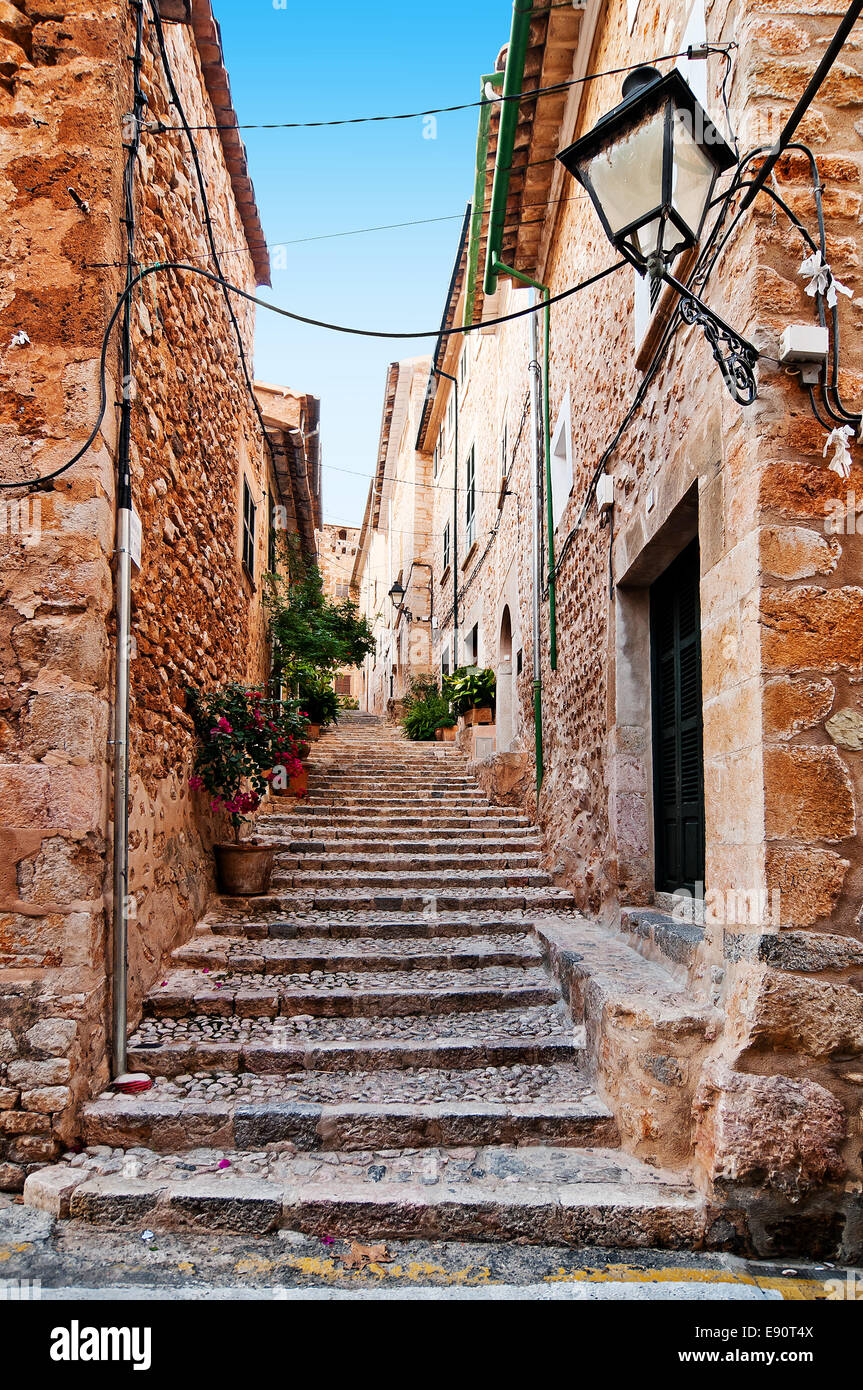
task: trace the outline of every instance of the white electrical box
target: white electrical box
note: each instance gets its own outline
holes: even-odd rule
[[[613,508],[614,502],[614,478],[604,472],[599,478],[596,489],[596,499],[598,508],[604,512]]]
[[[781,335],[779,358],[783,365],[806,363],[825,363],[827,358],[829,349],[829,335],[828,328],[813,324],[794,324],[788,326]]]

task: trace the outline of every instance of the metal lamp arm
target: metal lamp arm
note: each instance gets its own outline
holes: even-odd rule
[[[757,397],[757,385],[754,368],[761,355],[757,348],[735,330],[680,281],[670,274],[663,264],[652,263],[648,266],[651,277],[669,284],[681,298],[681,313],[685,323],[698,325],[702,329],[721,372],[728,391],[740,405],[751,405]]]

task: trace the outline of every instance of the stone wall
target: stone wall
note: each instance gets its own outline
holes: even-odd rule
[[[645,336],[636,322],[635,275],[627,270],[553,307],[550,380],[552,429],[569,406],[573,488],[554,536],[558,555],[566,548],[557,589],[558,665],[550,670],[547,596],[541,614],[545,778],[537,806],[532,774],[529,419],[512,460],[511,496],[498,508],[502,427],[512,450],[529,381],[527,328],[523,320],[449,346],[445,366],[454,373],[462,350],[470,360],[461,395],[461,465],[475,446],[478,488],[476,549],[466,557],[461,541],[461,639],[478,624],[478,661],[506,676],[503,609],[508,606],[516,675],[508,759],[479,766],[484,785],[507,801],[518,795],[546,829],[550,866],[586,910],[614,923],[621,905],[655,901],[648,587],[695,535],[700,547],[706,838],[707,927],[690,976],[694,998],[724,1009],[725,1030],[705,1052],[691,1139],[702,1183],[732,1211],[735,1202],[781,1226],[783,1202],[833,1214],[826,1225],[852,1231],[860,1191],[863,1013],[859,908],[863,867],[858,825],[863,717],[857,692],[863,674],[861,552],[855,515],[863,484],[857,453],[849,481],[828,470],[822,453],[828,431],[815,420],[800,382],[777,368],[778,337],[786,323],[814,320],[797,271],[807,248],[783,214],[762,197],[725,248],[705,289],[706,300],[762,350],[758,402],[744,411],[730,399],[699,329],[678,330],[609,465],[616,489],[613,532],[592,503],[574,531],[598,458],[623,419],[674,306],[670,290],[661,297]],[[705,13],[708,39],[738,42],[730,87],[732,116],[744,149],[776,136],[845,11],[828,0],[778,7],[770,0],[717,0]],[[829,261],[854,298],[840,297],[842,392],[854,409],[863,398],[860,323],[861,34],[856,31],[800,130],[814,147],[825,192]],[[615,256],[576,183],[558,174],[536,273],[556,294],[610,264]],[[623,0],[605,8],[589,60],[592,70],[610,69],[680,48],[688,17],[681,6],[642,0],[631,35]],[[444,624],[436,662],[452,642],[451,577],[442,572],[442,533],[451,508],[452,442],[448,439],[435,510],[435,602]],[[620,99],[618,76],[590,83],[564,120],[560,146],[588,128]],[[817,225],[808,162],[795,152],[775,172],[779,192],[814,231]],[[721,59],[707,63],[708,106],[721,124]],[[743,905],[760,896],[781,903],[776,920],[753,920]],[[425,439],[430,452],[448,408],[441,390]],[[742,1137],[758,1115],[757,1163],[745,1159]],[[502,289],[493,311],[519,308],[524,291]],[[830,530],[831,503],[844,516],[839,534]]]
[[[34,494],[37,524],[4,526],[0,542],[0,1030],[0,1162],[4,1185],[21,1186],[28,1164],[48,1159],[74,1136],[76,1102],[105,1081],[109,978],[111,769],[115,401],[119,398],[116,344],[108,352],[107,413],[95,446],[49,491]],[[255,575],[240,566],[242,475],[246,475],[263,519],[275,487],[263,461],[262,440],[219,289],[187,275],[151,276],[134,304],[133,492],[144,533],[142,564],[133,586],[130,908],[130,1007],[132,1019],[168,948],[190,930],[209,892],[211,824],[187,791],[192,744],[184,687],[260,678],[267,657],[259,580],[265,564],[266,526],[259,526]],[[0,6],[0,243],[0,475],[44,474],[65,461],[87,436],[98,407],[101,338],[122,281],[122,115],[129,109],[133,34],[128,8],[84,0]],[[136,176],[139,258],[145,263],[176,257],[207,265],[200,199],[182,133],[145,134]],[[218,136],[201,133],[199,143],[218,246],[244,247],[244,226]],[[191,28],[166,24],[167,47],[192,125],[215,123]],[[151,118],[176,124],[149,22],[143,76]],[[249,290],[256,278],[250,252],[231,254],[228,274]],[[253,322],[251,305],[235,308],[250,357]]]
[[[351,584],[361,528],[353,528],[335,524],[326,524],[316,532],[318,566],[322,576],[325,594],[338,603],[351,598]],[[336,673],[336,687],[341,695],[358,702],[361,692],[361,678],[358,670],[354,668]]]
[[[394,388],[390,411],[385,406],[378,474],[372,482],[354,573],[356,591],[362,613],[368,618],[377,641],[376,650],[364,663],[361,682],[363,708],[378,714],[396,715],[414,677],[430,673],[433,606],[430,544],[435,503],[431,459],[417,453],[415,443],[427,390],[430,358],[417,358],[395,363],[389,369]],[[405,590],[402,615],[396,611],[388,592],[397,579]]]

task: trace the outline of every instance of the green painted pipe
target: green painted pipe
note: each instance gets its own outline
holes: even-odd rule
[[[541,789],[544,777],[542,706],[542,687],[541,680],[533,680],[534,702],[535,739],[536,761],[536,780],[537,800]]]
[[[551,482],[550,415],[550,392],[549,385],[550,363],[550,288],[523,273],[495,259],[494,274],[505,274],[521,281],[544,295],[544,358],[543,381],[543,429],[548,541],[550,666],[553,671],[557,669],[556,595],[552,486]]]
[[[474,301],[478,269],[479,247],[485,202],[485,187],[492,104],[488,102],[481,107],[477,139],[475,184],[472,206],[469,241],[467,282],[463,318],[463,326],[472,322]],[[485,101],[487,84],[500,89],[504,79],[503,72],[496,72],[482,76],[481,81],[481,96]]]
[[[509,99],[502,103],[495,168],[490,209],[484,288],[485,295],[493,295],[497,287],[497,274],[495,264],[502,250],[511,168],[519,117],[520,104],[516,98],[522,89],[533,7],[533,0],[515,0],[511,32],[504,77],[502,96]]]

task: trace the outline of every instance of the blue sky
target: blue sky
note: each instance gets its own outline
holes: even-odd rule
[[[330,130],[242,131],[267,242],[279,244],[388,223],[451,216],[449,221],[287,246],[265,297],[304,314],[345,324],[407,331],[439,324],[464,208],[472,190],[478,111],[474,109],[437,118],[436,138],[426,138],[423,120],[340,127]],[[493,69],[498,50],[508,39],[511,17],[510,0],[438,0],[434,5],[388,0],[365,6],[357,0],[332,0],[326,5],[292,0],[277,8],[272,0],[215,0],[239,122],[318,120],[417,110],[478,99],[480,75]],[[394,342],[351,338],[297,325],[258,310],[255,366],[257,377],[321,396],[325,519],[360,524],[377,447],[386,366],[390,361],[432,351],[433,339]]]

